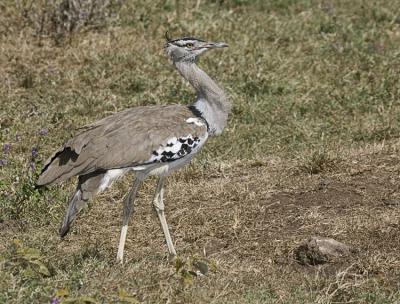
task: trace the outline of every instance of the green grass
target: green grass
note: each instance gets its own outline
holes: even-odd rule
[[[81,126],[115,112],[134,106],[171,103],[191,103],[195,94],[171,66],[162,50],[166,29],[174,36],[188,35],[227,42],[231,47],[223,51],[210,53],[200,60],[200,65],[226,89],[234,105],[228,128],[219,138],[211,140],[194,165],[178,176],[207,178],[208,170],[220,175],[220,164],[227,166],[262,167],[264,161],[278,158],[287,163],[296,163],[298,174],[318,174],[337,169],[347,151],[398,140],[400,132],[400,28],[400,1],[342,1],[280,0],[262,1],[236,0],[216,1],[208,0],[126,1],[122,5],[112,4],[109,15],[95,15],[88,25],[81,25],[70,33],[62,28],[55,31],[49,18],[51,11],[57,10],[53,0],[44,11],[46,1],[22,1],[5,0],[0,6],[2,17],[0,23],[0,128],[1,158],[0,176],[0,224],[9,227],[1,232],[0,303],[47,303],[58,289],[68,288],[68,298],[87,296],[105,303],[122,301],[125,289],[132,298],[142,301],[208,302],[214,297],[216,303],[225,303],[225,298],[240,303],[299,303],[349,301],[360,303],[394,303],[399,296],[398,292],[384,290],[377,286],[356,289],[343,295],[324,296],[325,287],[303,286],[297,291],[283,295],[267,285],[254,286],[239,295],[217,283],[211,293],[196,286],[188,287],[179,281],[179,275],[170,270],[168,277],[157,278],[156,273],[123,286],[123,276],[131,278],[132,272],[144,270],[149,265],[156,268],[160,257],[152,254],[145,262],[136,259],[128,275],[120,267],[114,274],[113,247],[98,248],[93,244],[57,260],[61,252],[55,230],[73,185],[67,184],[44,190],[35,189],[34,183],[46,158]],[[37,273],[35,263],[22,257],[14,259],[13,238],[20,239],[24,247],[37,249],[39,258],[49,270],[49,274]],[[161,294],[157,297],[152,292],[147,298],[144,286],[154,284],[151,280],[159,280]],[[97,288],[109,281],[112,287],[104,291]],[[41,17],[46,17],[42,30],[38,25]],[[172,268],[162,260],[163,270]],[[123,192],[111,199],[121,200]],[[100,285],[89,281],[103,280]],[[127,190],[124,183],[118,190]],[[139,289],[137,296],[129,293]]]

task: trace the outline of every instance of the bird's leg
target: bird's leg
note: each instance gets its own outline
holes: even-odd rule
[[[172,256],[176,256],[176,252],[174,247],[166,220],[164,212],[163,193],[163,184],[164,178],[160,176],[157,186],[154,198],[153,203],[161,224],[168,248],[169,254]]]
[[[135,198],[137,194],[138,189],[143,181],[140,179],[136,178],[132,187],[129,193],[124,200],[123,215],[123,222],[118,249],[117,257],[117,261],[118,261],[122,263],[123,261],[123,257],[124,249],[126,238],[128,226],[128,223],[131,215],[134,210],[134,204]]]

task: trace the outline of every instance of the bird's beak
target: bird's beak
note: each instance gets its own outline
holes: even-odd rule
[[[206,46],[204,47],[211,48],[224,48],[229,46],[229,45],[223,42],[208,42]]]

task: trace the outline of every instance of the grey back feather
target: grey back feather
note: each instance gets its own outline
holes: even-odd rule
[[[195,115],[184,105],[167,105],[165,106],[149,106],[132,108],[107,117],[87,126],[83,127],[83,131],[69,141],[48,159],[37,182],[38,185],[44,185],[56,182],[61,182],[75,175],[83,175],[100,170],[131,167],[145,163],[151,156],[152,152],[168,141],[172,137],[182,137],[190,135],[200,137],[207,132],[206,126],[199,126],[195,124],[189,124],[185,121]]]

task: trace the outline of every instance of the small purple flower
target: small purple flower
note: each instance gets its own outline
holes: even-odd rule
[[[32,158],[36,158],[38,155],[38,151],[36,147],[33,147],[31,152]]]
[[[11,144],[4,144],[3,146],[3,150],[4,154],[8,154],[10,152],[11,148]]]
[[[50,304],[59,304],[60,302],[58,298],[54,297],[53,297],[50,302]]]
[[[5,159],[0,159],[0,167],[6,166],[8,163],[9,162]]]
[[[376,42],[372,44],[373,49],[376,51],[383,51],[385,50],[385,46],[384,44],[379,42]]]
[[[43,128],[39,131],[39,135],[44,136],[48,135],[48,128]]]
[[[79,13],[79,18],[82,19],[86,19],[88,17],[88,13],[84,11],[83,11]]]

